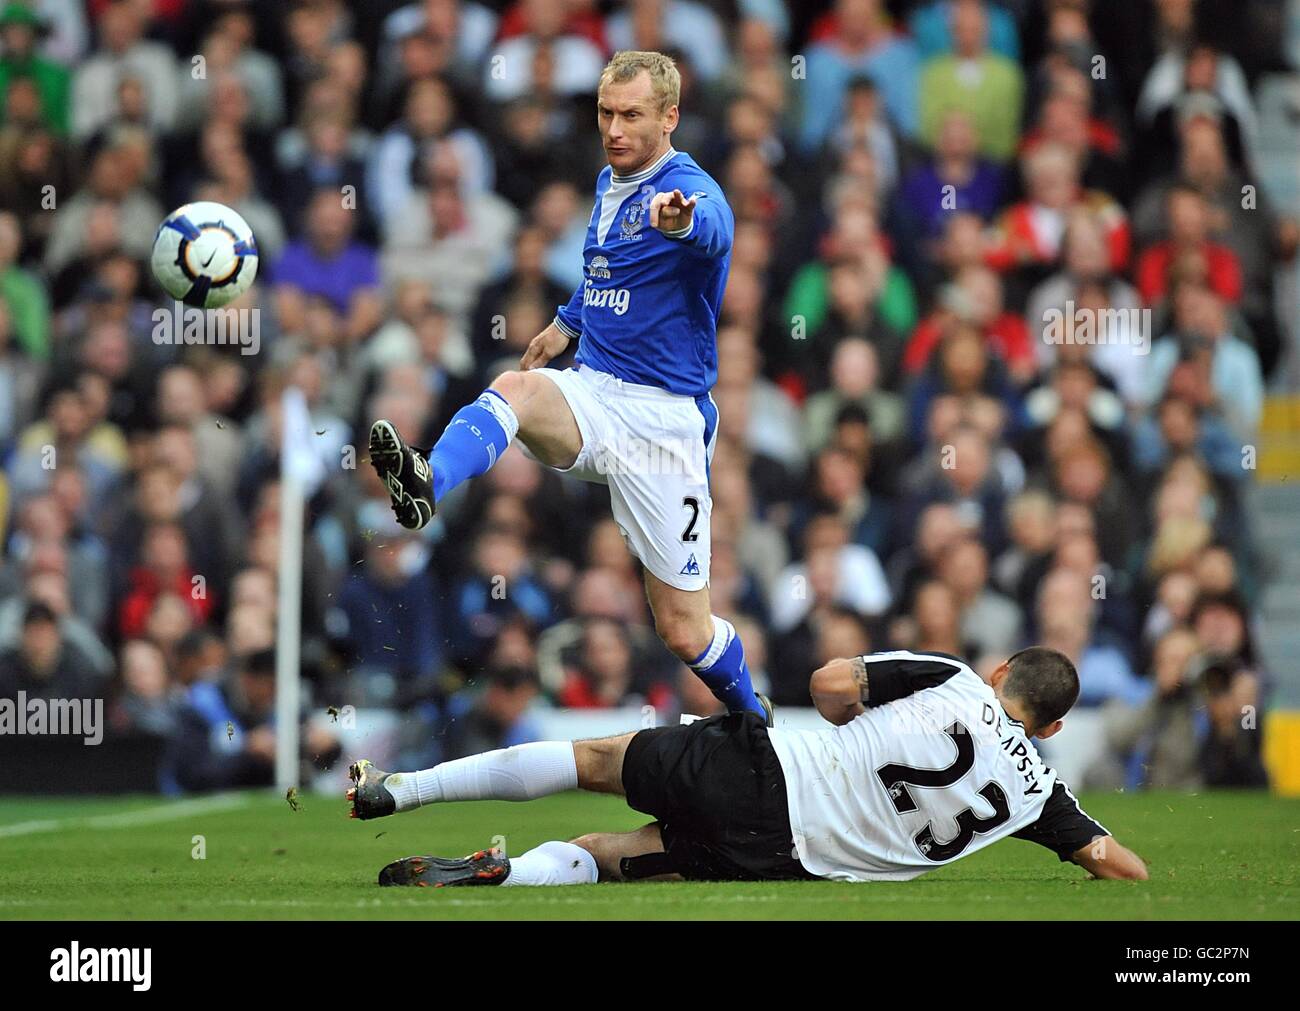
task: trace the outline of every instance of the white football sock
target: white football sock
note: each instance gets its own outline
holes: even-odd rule
[[[432,803],[471,800],[502,800],[521,801],[578,788],[578,778],[572,742],[536,742],[488,752],[440,764],[432,768],[412,773],[391,775],[384,783],[396,801],[399,812]]]
[[[709,647],[697,660],[691,667],[698,672],[708,671],[720,658],[736,635],[736,630],[730,622],[713,614],[714,636]]]
[[[599,874],[595,857],[585,849],[569,842],[551,841],[542,844],[518,857],[510,859],[510,873],[501,886],[547,886],[597,883]]]
[[[507,444],[515,438],[519,428],[519,421],[513,408],[500,392],[490,388],[480,396],[476,402],[479,406],[491,413],[501,426],[505,435]]]

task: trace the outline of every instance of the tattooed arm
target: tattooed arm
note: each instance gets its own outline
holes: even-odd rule
[[[883,705],[925,689],[938,686],[965,668],[956,658],[936,653],[917,653],[901,650],[832,661],[815,671],[810,682],[810,690],[815,706],[824,718],[837,725],[848,723],[868,707]]]
[[[864,704],[869,699],[869,687],[866,661],[861,657],[834,660],[814,672],[810,681],[810,692],[816,708],[825,719],[835,725],[844,725],[866,710]]]

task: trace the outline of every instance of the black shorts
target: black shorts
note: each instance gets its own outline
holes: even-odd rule
[[[771,880],[812,878],[795,856],[784,776],[762,719],[753,713],[733,713],[682,725],[644,730],[633,736],[625,754],[622,777],[627,803],[634,809],[654,817],[660,824],[668,868],[686,878],[698,880]]]

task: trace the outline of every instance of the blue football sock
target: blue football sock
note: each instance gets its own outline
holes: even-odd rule
[[[713,615],[715,634],[712,644],[689,665],[711,691],[726,707],[729,712],[751,711],[765,718],[766,714],[755,694],[740,638],[731,623]]]
[[[494,390],[488,389],[474,402],[464,407],[456,413],[429,454],[429,460],[433,473],[433,489],[435,502],[441,500],[445,494],[464,481],[484,473],[492,467],[509,445],[518,430],[518,420],[513,410],[503,397]]]

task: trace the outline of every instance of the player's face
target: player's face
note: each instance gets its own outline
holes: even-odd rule
[[[672,106],[661,112],[655,99],[649,73],[643,72],[627,82],[608,82],[598,94],[598,123],[608,162],[617,174],[624,175],[633,173],[650,163],[666,150],[669,136],[677,121],[677,106]]]

